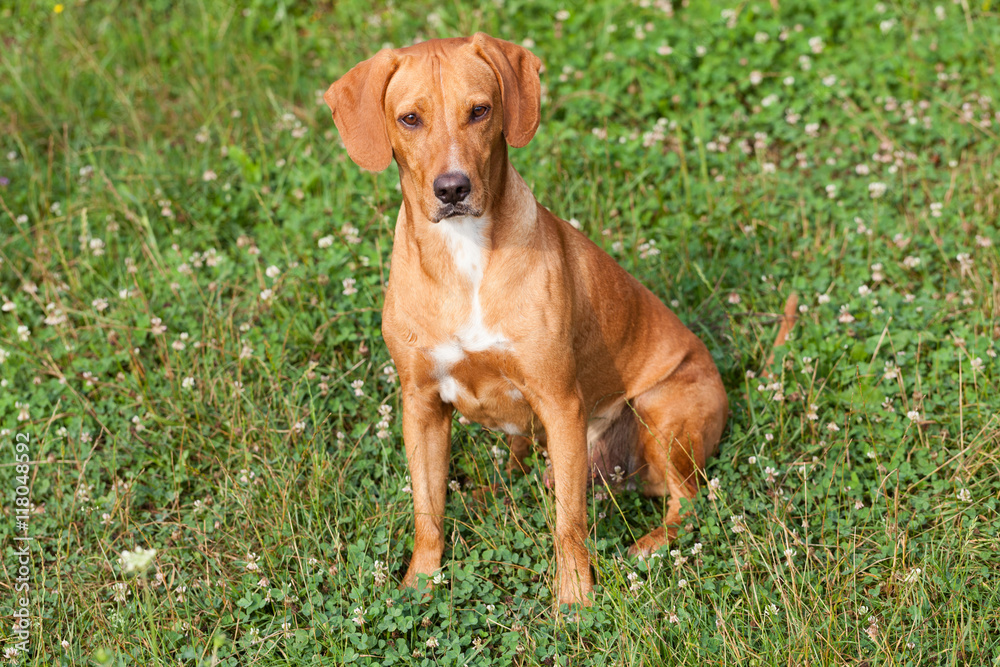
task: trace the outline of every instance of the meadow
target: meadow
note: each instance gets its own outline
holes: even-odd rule
[[[264,0],[68,0],[60,2],[0,2],[0,537],[0,651],[18,665],[1000,665],[1000,360],[1000,234],[997,223],[1000,194],[1000,13],[991,0],[850,2],[807,0],[464,3]],[[401,436],[398,380],[378,328],[400,193],[395,166],[378,175],[361,171],[347,157],[321,95],[332,81],[382,47],[480,31],[529,46],[544,61],[541,128],[511,159],[544,206],[576,225],[662,298],[711,349],[728,391],[733,414],[686,527],[669,550],[643,562],[627,556],[628,547],[662,518],[665,501],[596,487],[590,499],[591,550],[598,582],[592,608],[554,611],[551,497],[539,455],[523,478],[505,474],[505,439],[455,418],[444,566],[429,599],[398,588],[412,547],[412,508]],[[782,311],[790,294],[798,295],[798,323],[767,367]],[[31,537],[28,591],[18,587],[20,537]],[[24,597],[29,614],[26,652],[15,622]]]

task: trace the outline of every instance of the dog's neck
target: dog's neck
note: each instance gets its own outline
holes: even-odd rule
[[[534,233],[537,221],[537,205],[531,190],[509,162],[499,184],[491,184],[494,190],[486,211],[479,217],[459,216],[433,222],[422,213],[406,179],[401,179],[403,201],[398,216],[394,239],[393,262],[418,262],[426,276],[438,282],[452,280],[457,276],[463,277],[477,285],[492,252],[502,245],[526,245]]]

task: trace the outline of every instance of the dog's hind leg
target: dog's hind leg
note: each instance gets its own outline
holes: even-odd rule
[[[524,436],[516,435],[511,435],[509,438],[510,455],[506,467],[507,472],[511,474],[526,474],[528,466],[524,460],[531,454],[532,446],[532,441]]]
[[[634,400],[639,432],[639,447],[642,464],[640,473],[645,494],[660,497],[669,494],[666,513],[662,524],[638,540],[629,551],[634,555],[649,555],[676,537],[678,529],[684,519],[681,510],[681,500],[694,498],[708,456],[714,453],[728,414],[728,402],[721,382],[705,381],[704,375],[693,382],[686,379],[682,373],[671,377],[645,392]]]

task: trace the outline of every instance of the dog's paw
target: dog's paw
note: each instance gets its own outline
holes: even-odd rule
[[[643,559],[647,558],[660,549],[665,546],[677,536],[677,527],[664,528],[660,527],[651,531],[639,539],[629,550],[629,555]]]

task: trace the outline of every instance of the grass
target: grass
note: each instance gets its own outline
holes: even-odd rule
[[[8,619],[18,609],[16,487],[31,487],[30,644],[18,664],[173,664],[656,665],[663,664],[998,665],[1000,482],[998,155],[1000,21],[990,1],[850,3],[791,0],[723,5],[703,3],[494,4],[102,1],[0,5],[4,27],[0,64],[0,423],[4,509],[0,608]],[[511,157],[544,205],[580,227],[671,306],[712,349],[729,391],[733,414],[690,527],[662,558],[639,562],[623,555],[632,541],[658,523],[663,503],[630,493],[591,495],[591,546],[599,584],[592,609],[552,614],[552,498],[536,473],[512,480],[502,473],[504,442],[473,425],[456,425],[444,568],[430,601],[396,588],[412,548],[412,517],[400,431],[398,386],[378,328],[398,197],[396,169],[368,175],[348,161],[319,92],[379,46],[478,31],[529,44],[545,63],[542,125],[533,142]],[[775,360],[776,380],[761,378],[784,302],[792,291],[800,295],[800,321]],[[149,569],[129,574],[120,557],[135,548],[157,549]],[[30,467],[16,467],[16,437],[29,439]],[[17,634],[4,626],[4,648],[14,653]]]

